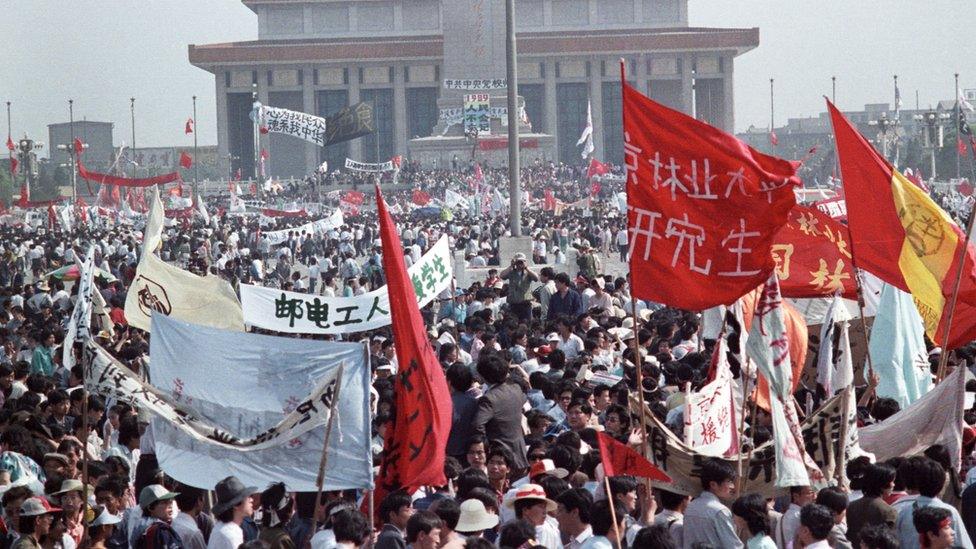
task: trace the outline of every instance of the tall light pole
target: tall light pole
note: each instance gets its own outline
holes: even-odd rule
[[[514,20],[514,0],[506,0],[506,59],[508,126],[508,167],[510,183],[510,229],[513,237],[521,237],[521,205],[519,151],[519,134],[517,105],[518,87],[517,83],[516,38]]]
[[[132,176],[135,177],[136,173],[135,153],[136,151],[135,128],[135,109],[134,111],[135,98],[131,96],[130,101],[131,125],[131,140],[132,162],[131,161],[132,169]]]
[[[836,76],[832,76],[831,78],[832,82],[832,89],[831,102],[835,104],[836,107]]]
[[[198,199],[198,149],[198,140],[197,135],[198,131],[196,107],[196,102],[197,96],[193,95],[192,97],[193,107],[193,128],[192,126],[193,134],[193,165],[194,175],[193,192],[195,199]]]
[[[73,149],[75,140],[75,136],[73,126],[73,99],[68,99],[69,109],[69,117],[70,139],[68,151],[68,155],[70,160],[71,172],[72,195],[73,201],[77,203],[77,170],[75,164],[75,157]]]

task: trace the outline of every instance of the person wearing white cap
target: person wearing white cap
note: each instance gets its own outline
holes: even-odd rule
[[[89,549],[105,549],[107,540],[111,537],[117,525],[122,519],[108,512],[107,508],[99,506],[93,509],[93,513],[94,519],[89,522],[89,526],[88,533],[90,542]]]
[[[517,490],[513,498],[504,502],[504,506],[515,509],[516,518],[527,521],[535,527],[537,543],[549,549],[563,549],[557,521],[549,517],[548,513],[557,510],[557,503],[546,497],[544,489],[538,484],[526,484]]]

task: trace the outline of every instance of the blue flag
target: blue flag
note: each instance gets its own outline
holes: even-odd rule
[[[932,386],[932,378],[924,338],[924,327],[911,295],[886,283],[882,290],[870,338],[869,353],[880,382],[876,390],[879,397],[889,397],[898,401],[902,410],[929,391]]]

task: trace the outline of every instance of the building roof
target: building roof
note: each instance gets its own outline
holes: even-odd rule
[[[189,45],[189,60],[193,65],[212,71],[215,66],[267,64],[283,64],[420,59],[439,60],[443,58],[443,37],[439,35],[417,36],[281,40],[261,40],[200,45]],[[737,56],[759,45],[759,28],[706,28],[682,27],[669,29],[640,29],[534,32],[518,33],[518,50],[521,55],[614,54],[637,53],[651,51],[699,51],[732,50]]]

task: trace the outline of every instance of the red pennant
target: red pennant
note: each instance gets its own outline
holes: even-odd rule
[[[185,134],[189,134],[193,133],[194,129],[194,122],[193,118],[188,118],[185,124]]]
[[[778,136],[777,135],[774,131],[770,131],[769,136],[769,141],[772,146],[778,146],[779,142]]]
[[[48,217],[49,229],[52,230],[57,226],[57,214],[55,210],[53,205],[49,205],[47,213]]]
[[[633,277],[633,296],[687,310],[699,310],[731,302],[764,282],[776,266],[768,251],[775,233],[786,223],[789,211],[795,204],[794,187],[801,183],[796,174],[797,164],[762,154],[727,133],[649,99],[625,82],[623,86],[624,147],[627,170],[628,227],[630,232],[630,271],[641,275]]]
[[[179,162],[180,166],[186,169],[191,169],[193,162],[193,157],[184,151],[180,153],[180,158]]]
[[[261,159],[266,160],[269,158],[269,154],[267,150],[263,148],[262,148],[260,152],[260,157]]]
[[[418,307],[418,293],[427,292],[437,278],[443,279],[452,275],[446,270],[431,272],[429,280],[416,277],[412,281],[406,270],[399,234],[377,184],[376,196],[383,253],[382,257],[383,269],[387,276],[392,330],[399,370],[395,384],[396,413],[387,431],[378,486],[381,490],[412,489],[427,485],[440,486],[445,485],[444,465],[447,440],[451,429],[452,407],[449,391],[444,373],[430,344],[424,322]]]
[[[15,145],[10,135],[9,134],[6,143],[6,145],[9,151],[13,152],[15,149]]]
[[[79,138],[75,138],[73,144],[75,154],[80,154],[82,153],[84,149],[84,145],[83,144]]]
[[[606,174],[610,172],[609,168],[604,164],[593,158],[592,157],[587,171],[587,180],[591,179],[597,176]]]
[[[967,156],[968,153],[966,145],[963,139],[960,136],[957,140],[957,150],[960,156]]]
[[[17,174],[18,172],[19,162],[17,158],[11,157],[9,161],[10,170],[11,174]]]
[[[362,205],[364,201],[364,193],[357,191],[348,191],[341,197],[340,202],[344,202],[350,204],[357,205]]]
[[[663,471],[655,466],[633,449],[607,435],[602,432],[598,432],[598,442],[605,475],[609,477],[615,476],[628,475],[645,478],[661,482],[672,482],[671,478]]]

